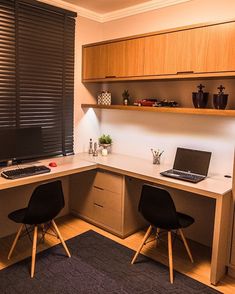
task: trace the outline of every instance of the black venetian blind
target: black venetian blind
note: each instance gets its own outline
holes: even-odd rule
[[[74,80],[74,63],[75,13],[48,5],[32,0],[0,0],[0,128],[15,127],[41,126],[43,131],[43,139],[45,156],[58,155],[62,154],[65,155],[73,154],[73,102]]]

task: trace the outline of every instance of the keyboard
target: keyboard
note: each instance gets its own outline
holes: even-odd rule
[[[196,183],[205,179],[205,176],[202,175],[192,174],[175,170],[174,169],[159,173],[164,176],[178,179],[191,182]]]
[[[50,172],[50,168],[42,165],[40,166],[32,166],[24,168],[20,168],[8,170],[2,171],[1,176],[7,179],[16,179],[25,177],[32,176],[36,175]]]

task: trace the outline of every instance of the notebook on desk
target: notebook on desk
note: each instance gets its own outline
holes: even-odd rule
[[[211,152],[195,150],[183,148],[177,148],[174,162],[173,169],[168,170],[160,173],[161,175],[194,183],[196,183],[205,179],[208,173],[209,165],[211,156]]]

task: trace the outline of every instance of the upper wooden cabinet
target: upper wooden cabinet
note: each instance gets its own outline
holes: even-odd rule
[[[143,76],[144,60],[144,43],[143,38],[139,38],[123,41],[115,42],[99,45],[84,47],[83,50],[83,79],[95,79],[128,77]]]
[[[168,78],[174,78],[214,76],[235,76],[235,21],[224,23],[212,24],[183,28],[176,30],[167,31],[133,37],[129,39],[104,42],[100,44],[87,45],[83,46],[83,81],[102,80],[124,80]]]
[[[235,22],[230,22],[232,23],[228,23],[211,26],[196,29],[195,42],[197,47],[197,51],[195,69],[196,72],[204,72],[208,73],[213,72],[220,72],[235,71]]]

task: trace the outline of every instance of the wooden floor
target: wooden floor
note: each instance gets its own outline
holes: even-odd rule
[[[193,256],[195,262],[192,264],[189,259],[182,243],[176,240],[173,250],[174,268],[175,269],[207,285],[211,286],[209,282],[210,264],[210,250],[204,246],[194,242],[190,242],[190,246]],[[130,236],[125,239],[121,239],[80,219],[70,215],[61,218],[56,222],[59,228],[61,233],[65,240],[85,232],[89,230],[93,230],[121,244],[134,250],[136,250],[140,243],[143,237],[145,232],[143,231],[138,232]],[[0,239],[0,270],[26,257],[31,255],[31,244],[27,237],[19,240],[15,250],[10,261],[7,260],[8,252],[14,237],[14,235]],[[148,242],[141,253],[146,255],[167,265],[168,265],[167,245],[163,239],[158,245],[157,248],[155,242]],[[219,284],[215,288],[220,291],[227,294],[235,294],[235,279],[225,276]],[[43,250],[60,242],[54,237],[47,234],[45,243],[38,246],[38,251]],[[37,270],[37,263],[36,268],[35,275]]]

